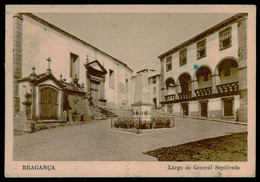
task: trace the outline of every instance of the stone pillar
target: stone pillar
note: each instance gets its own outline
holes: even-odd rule
[[[239,21],[238,20],[237,26],[238,24],[238,62],[239,76],[239,80],[240,100],[240,104],[238,116],[239,117],[239,121],[247,122],[248,107],[248,103],[247,99],[248,95],[247,90],[247,17],[244,17],[244,18]]]
[[[18,79],[22,77],[22,36],[23,20],[22,15],[18,14],[17,14],[13,16],[13,77],[13,100],[14,114],[18,113],[20,110],[20,105],[19,90],[19,86],[17,82]]]
[[[214,94],[218,93],[217,86],[218,85],[220,85],[220,78],[219,73],[217,68],[216,67],[216,71],[215,75],[212,75],[212,84],[213,82],[212,89],[212,93]]]
[[[192,83],[192,97],[196,97],[196,95],[195,90],[199,89],[198,81],[197,80],[193,80]]]
[[[104,84],[105,80],[103,78],[100,83],[100,99],[105,99],[105,94],[104,87],[105,89]]]
[[[60,112],[59,117],[61,118],[65,117],[63,115],[63,104],[64,100],[63,102],[64,92],[62,90],[59,92],[60,96],[60,100],[59,98],[60,102],[60,106],[59,110]]]
[[[135,114],[134,113],[133,117],[141,120],[142,121],[151,121],[151,112],[152,102],[151,95],[149,92],[148,75],[147,71],[146,73],[140,73],[136,76],[135,83],[134,102],[132,105],[133,110]]]
[[[175,85],[177,86],[176,99],[179,99],[179,93],[181,93],[182,92],[181,85]]]
[[[36,98],[35,96],[36,100],[36,116],[39,117],[39,110],[40,108],[39,109],[40,105],[40,97],[38,96],[40,96],[39,92],[39,88],[40,87],[36,86]]]
[[[87,70],[86,73],[86,86],[85,90],[90,96],[91,94],[91,88],[90,90],[91,86],[90,76]]]
[[[31,109],[31,118],[34,119],[36,118],[34,118],[36,115],[36,85],[35,87],[34,83],[30,83],[31,85],[32,95],[31,102],[32,100]]]
[[[166,89],[164,81],[164,59],[162,59],[160,60],[160,64],[161,68],[160,69],[161,75],[159,81],[160,79],[159,88],[160,93],[159,98],[159,102],[161,102],[165,101],[165,97],[164,97],[166,94]]]
[[[114,65],[114,101],[115,107],[118,107],[118,90],[119,92],[118,87],[118,66],[119,66],[116,62]]]
[[[178,88],[176,84],[174,87],[175,95],[175,99],[179,98],[178,97]]]

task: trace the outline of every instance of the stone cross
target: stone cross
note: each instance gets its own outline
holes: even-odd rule
[[[86,55],[86,64],[88,64],[89,60],[88,55]]]
[[[35,69],[37,69],[33,66],[32,68],[33,72],[34,73],[35,73]]]
[[[48,62],[48,68],[47,70],[50,74],[51,70],[50,67],[50,63],[52,60],[51,61],[50,57],[47,59],[46,59]]]

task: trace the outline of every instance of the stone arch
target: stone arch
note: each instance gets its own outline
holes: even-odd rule
[[[168,77],[165,82],[167,95],[171,95],[176,93],[176,85],[175,81],[172,77]]]
[[[200,69],[197,69],[193,76],[193,80],[194,80],[193,86],[196,93],[196,89],[200,89],[208,87],[213,87],[213,85],[212,70],[209,66],[205,65],[203,65],[198,68]]]
[[[59,107],[59,91],[55,86],[51,85],[41,85],[43,86],[39,87],[39,95],[40,113],[40,119],[58,119]]]
[[[175,82],[174,78],[170,77],[169,77],[165,80],[165,84],[167,88],[169,85],[169,84],[173,84],[175,86],[176,85]]]
[[[43,85],[39,85],[39,90],[46,88],[50,88],[53,89],[58,92],[60,89],[57,87],[51,84],[41,84]]]
[[[234,62],[235,61],[238,67],[238,59],[232,56],[228,56],[223,58],[217,63],[217,64],[214,70],[214,74],[215,76],[218,72],[218,69],[221,64],[222,63],[223,63],[227,60],[232,60]]]
[[[194,72],[193,77],[192,79],[195,80],[197,80],[197,75],[196,75],[201,68],[205,67],[209,69],[212,75],[214,73],[212,69],[209,65],[203,64],[204,65],[200,65],[198,69]]]
[[[238,61],[236,58],[229,56],[231,57],[226,57],[220,60],[216,67],[214,71],[214,76],[215,76],[217,80],[216,81],[216,85],[229,84],[229,83],[238,82],[239,77],[238,72]]]
[[[180,73],[177,79],[177,85],[180,85],[180,77],[185,74],[189,75],[190,77],[190,79],[192,79],[191,74],[189,72],[185,71],[186,72],[182,72],[181,75]]]
[[[180,86],[182,94],[184,91],[185,93],[191,91],[191,83],[192,79],[191,81],[192,78],[189,72],[185,72],[181,73],[178,77],[178,86]]]

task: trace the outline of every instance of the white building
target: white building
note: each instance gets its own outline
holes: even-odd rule
[[[218,118],[235,119],[239,114],[239,120],[243,121],[247,121],[247,31],[247,14],[240,13],[197,35],[159,56],[161,68],[160,103],[164,106],[166,112],[178,115],[185,115],[207,117]]]
[[[86,96],[90,97],[94,106],[101,106],[104,104],[112,108],[131,108],[131,86],[132,70],[126,64],[119,60],[63,30],[30,13],[19,13],[14,15],[13,20],[13,49],[14,77],[13,82],[14,88],[13,92],[14,102],[14,112],[17,113],[29,109],[27,114],[31,117],[36,116],[43,119],[61,119],[63,111],[68,108],[64,103],[66,99],[71,103],[71,99],[75,97],[75,105],[70,107],[77,107],[82,111],[76,101],[87,106],[89,103],[82,102]]]
[[[153,107],[157,108],[160,107],[160,99],[159,101],[160,97],[160,76],[161,74],[157,71],[153,71],[155,72],[151,72],[150,76],[148,77],[149,87],[150,92],[153,105]]]

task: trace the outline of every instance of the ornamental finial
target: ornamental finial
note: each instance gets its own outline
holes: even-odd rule
[[[46,59],[48,62],[48,66],[47,73],[50,74],[51,73],[50,64],[51,60],[52,61],[49,56],[48,59]]]

